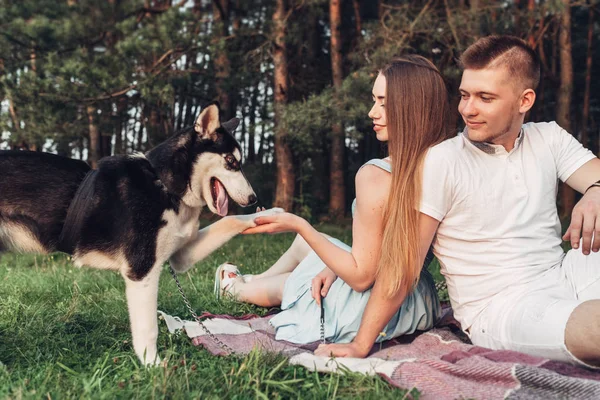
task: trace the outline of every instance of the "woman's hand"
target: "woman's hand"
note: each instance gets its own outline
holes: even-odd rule
[[[290,213],[285,212],[273,215],[257,217],[254,221],[257,226],[252,228],[247,229],[241,233],[244,234],[271,233],[269,234],[288,232],[299,232],[303,226],[309,223],[302,218]]]
[[[326,296],[333,282],[337,279],[337,275],[332,271],[329,268],[325,267],[321,272],[312,279],[311,287],[312,296],[320,307],[321,298]]]
[[[367,356],[371,348],[366,349],[355,342],[340,344],[320,344],[316,350],[314,354],[318,356],[329,357],[342,357],[363,358]]]

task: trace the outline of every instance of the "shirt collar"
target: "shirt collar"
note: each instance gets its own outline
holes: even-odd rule
[[[467,132],[467,128],[465,128],[462,133],[464,139],[473,145],[473,146],[487,154],[509,154],[503,146],[490,143],[482,142],[476,142],[469,140]],[[511,153],[517,149],[523,141],[524,134],[524,130],[522,127],[519,134],[515,140],[513,148],[511,151]]]

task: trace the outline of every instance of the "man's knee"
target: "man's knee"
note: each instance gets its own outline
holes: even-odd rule
[[[600,300],[590,300],[579,305],[571,314],[567,323],[565,334],[565,343],[568,350],[578,359],[588,364],[600,366]]]

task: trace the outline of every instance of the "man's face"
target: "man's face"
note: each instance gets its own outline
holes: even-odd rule
[[[519,83],[514,81],[516,77],[511,77],[506,67],[500,66],[495,68],[487,68],[479,70],[465,69],[463,73],[459,90],[461,97],[458,109],[466,125],[469,139],[476,142],[484,142],[503,145],[508,149],[512,149],[514,143],[520,131],[524,115],[520,111],[520,102],[521,94],[518,89]]]

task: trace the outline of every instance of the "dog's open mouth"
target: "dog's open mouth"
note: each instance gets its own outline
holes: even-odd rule
[[[211,180],[211,192],[213,200],[213,204],[216,209],[219,216],[226,216],[228,212],[228,205],[229,197],[225,188],[221,182],[216,178],[212,177]]]

